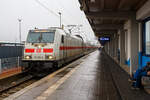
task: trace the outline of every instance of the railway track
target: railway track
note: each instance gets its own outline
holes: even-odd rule
[[[25,74],[27,73],[21,73],[23,74],[19,74],[2,80],[0,80],[0,100],[1,100],[18,91],[31,84],[35,82],[36,81],[38,80],[33,77],[35,76],[29,75]]]
[[[9,89],[12,87],[13,87],[22,83],[23,82],[24,82],[34,77],[30,75],[29,75],[27,76],[26,76],[18,80],[14,81],[13,81],[10,83],[5,85],[1,85],[0,88],[0,93]]]
[[[4,80],[0,80],[0,100],[2,100],[15,93],[34,83],[35,82],[36,82],[42,78],[43,77],[38,78],[40,77],[36,77],[31,75],[23,76],[25,75],[17,75],[19,76],[15,76],[9,79],[10,78],[8,78]],[[56,73],[54,72],[58,70],[53,70],[53,71],[48,74],[53,74],[53,72]],[[71,67],[68,67],[69,70],[70,68],[73,69]],[[8,79],[10,81],[7,83]],[[64,74],[63,71],[62,73]],[[6,82],[7,84],[5,84]]]

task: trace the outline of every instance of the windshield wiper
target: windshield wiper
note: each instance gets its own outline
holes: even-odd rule
[[[42,39],[42,35],[41,33],[39,39],[38,37],[39,42],[40,44]]]

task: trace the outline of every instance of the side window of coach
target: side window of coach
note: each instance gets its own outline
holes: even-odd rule
[[[148,20],[147,22],[146,20],[145,27],[145,47],[147,48],[145,48],[147,56],[148,55],[150,55],[150,20]]]
[[[64,43],[64,36],[62,35],[61,39],[61,43]]]

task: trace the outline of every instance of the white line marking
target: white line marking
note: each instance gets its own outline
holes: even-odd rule
[[[78,67],[79,69],[79,65],[77,66],[73,69],[67,74],[62,78],[55,83],[55,84],[48,88],[48,89],[35,99],[36,100],[46,100],[48,96],[49,97],[62,83],[64,83],[77,69]]]

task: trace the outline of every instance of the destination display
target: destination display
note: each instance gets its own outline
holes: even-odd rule
[[[111,39],[108,37],[102,37],[101,36],[100,41],[109,41]]]
[[[110,41],[110,37],[100,37],[99,40],[102,46],[106,44],[105,43]]]

